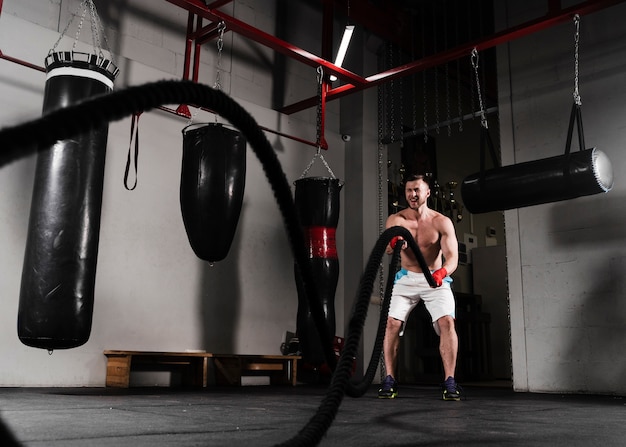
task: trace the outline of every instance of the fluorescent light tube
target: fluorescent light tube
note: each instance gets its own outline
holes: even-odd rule
[[[346,25],[344,32],[337,54],[334,65],[341,67],[343,63],[345,57],[351,40],[354,29],[354,25]],[[331,75],[329,80],[333,81],[337,80],[337,76]]]

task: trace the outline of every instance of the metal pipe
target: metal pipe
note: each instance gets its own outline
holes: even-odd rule
[[[433,130],[439,127],[445,127],[449,125],[454,124],[481,116],[481,112],[479,111],[457,117],[441,122],[436,123],[426,128],[422,128],[409,131],[402,134],[402,139],[406,138],[411,137],[418,135],[423,134],[425,130]],[[489,115],[498,112],[498,107],[493,106],[485,110],[485,114]],[[382,143],[387,144],[392,143],[391,137],[387,136],[382,139]]]
[[[275,130],[263,126],[259,126],[262,130],[267,132],[272,133],[278,136],[290,139],[297,142],[310,146],[314,147],[318,147],[318,143],[314,141],[307,140],[302,138],[291,135]],[[177,116],[182,118],[189,119],[190,115],[185,114],[178,111],[165,106],[156,107],[160,110]],[[215,112],[205,108],[200,109],[210,113],[215,113]],[[321,148],[327,150],[329,147],[323,147]]]
[[[406,76],[438,66],[469,55],[474,48],[481,51],[525,36],[568,21],[576,14],[585,15],[616,5],[626,0],[587,0],[574,6],[556,11],[551,11],[545,16],[473,41],[449,50],[438,53],[365,78],[365,82],[358,84],[346,84],[330,90],[326,99],[329,101]],[[314,106],[317,98],[312,97],[279,109],[282,113],[292,114]]]
[[[345,81],[359,86],[368,83],[363,77],[352,72],[337,66],[330,62],[290,43],[280,39],[218,10],[211,9],[199,0],[166,0],[166,1],[189,11],[206,19],[213,21],[224,21],[228,29],[261,44],[301,62],[315,68],[322,65],[328,73],[332,74]]]
[[[28,68],[34,69],[41,72],[46,72],[46,69],[43,67],[6,55],[0,50],[0,59],[3,59],[24,66]],[[0,7],[1,5],[1,1],[3,0],[0,0]]]

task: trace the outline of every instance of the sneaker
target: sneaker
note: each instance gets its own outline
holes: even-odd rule
[[[387,376],[382,383],[378,393],[378,398],[391,399],[396,398],[398,394],[397,383],[391,375],[387,375]]]
[[[443,401],[461,401],[461,388],[456,382],[454,378],[450,376],[446,380],[443,385]]]

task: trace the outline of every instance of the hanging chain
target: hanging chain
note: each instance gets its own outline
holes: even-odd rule
[[[435,80],[434,78],[435,86],[435,111],[436,133],[439,134],[440,132],[440,128],[439,105],[439,84],[438,67],[434,67],[434,74]]]
[[[101,24],[99,22],[98,16],[96,12],[94,3],[90,0],[89,2],[91,18],[92,42],[92,44],[95,51],[96,47],[99,50],[98,55],[101,57],[103,57],[101,41],[100,36],[100,28]]]
[[[417,79],[416,74],[413,74],[410,79],[411,79],[411,83],[412,93],[411,97],[412,99],[412,137],[417,135],[416,129],[417,131],[417,90],[416,85]],[[414,46],[413,42],[415,41],[414,30],[414,26],[411,29],[411,60],[415,61],[416,59]]]
[[[399,124],[398,133],[399,137],[400,147],[403,147],[404,143],[403,133],[404,111],[403,90],[404,92],[404,78],[400,77],[398,80],[398,89],[397,87],[398,95],[398,114],[397,112]],[[402,55],[400,51],[398,57],[399,58],[398,63],[402,63]]]
[[[422,81],[423,103],[423,123],[424,139],[424,143],[428,143],[428,134],[427,111],[427,70],[422,70]],[[425,10],[424,4],[422,4],[421,8],[422,24],[421,28],[422,48],[422,57],[426,57],[425,34],[425,28],[424,24]]]
[[[446,112],[447,130],[447,134],[450,138],[452,132],[451,123],[450,97],[449,78],[449,64],[446,64],[445,69],[445,86],[446,94],[445,92],[446,98]]]
[[[72,17],[68,22],[66,26],[59,36],[57,40],[51,49],[50,48],[49,54],[50,54],[54,53],[58,45],[68,30],[75,16],[73,14]]]
[[[479,58],[477,48],[473,48],[471,55],[471,63],[473,67],[475,75],[477,93],[479,102],[481,120],[481,124],[486,130],[488,127],[488,125],[484,109],[478,71],[478,65]]]
[[[75,51],[76,46],[81,32],[86,15],[87,9],[86,1],[83,1],[81,4],[83,7],[81,18],[76,32],[75,37],[72,48],[72,51]]]
[[[222,89],[221,80],[221,74],[222,70],[221,66],[223,47],[223,38],[226,27],[225,21],[220,21],[217,28],[218,32],[218,37],[216,45],[217,47],[216,75],[216,78],[214,83],[213,88],[219,91],[223,90]],[[194,115],[190,116],[188,125],[192,123],[194,119],[198,112],[197,109]],[[215,114],[215,123],[218,123],[218,114]]]
[[[459,132],[463,132],[463,121],[462,98],[461,91],[460,72],[460,68],[461,62],[459,58],[456,61],[457,95],[457,105],[459,120]],[[459,11],[455,11],[455,44],[458,44],[459,40]]]
[[[217,52],[216,75],[216,79],[213,88],[217,90],[222,90],[221,79],[221,64],[223,45],[223,37],[226,26],[224,21],[221,21],[218,25],[218,34],[219,32],[217,43]]]
[[[92,18],[97,24],[97,29],[105,31],[95,8],[95,5],[92,0],[91,4],[92,8]],[[102,32],[102,36],[104,43],[104,48],[109,52],[111,60],[116,66],[117,64],[107,38],[105,32]],[[102,48],[99,33],[97,42],[99,47]]]
[[[378,179],[378,215],[379,237],[384,232],[384,198],[383,194],[384,174],[383,164],[384,158],[384,147],[383,143],[384,129],[383,123],[384,119],[383,90],[384,86],[378,86],[378,165],[377,169]],[[384,284],[384,275],[385,271],[383,261],[379,266],[379,310],[382,314],[383,308]],[[380,382],[382,383],[384,379],[384,364],[382,356],[379,360]]]
[[[402,76],[398,81],[398,90],[399,94],[398,103],[398,107],[399,129],[398,128],[399,136],[399,140],[402,148],[404,143],[403,133],[404,113],[404,107],[403,109],[404,103],[403,99],[404,83]],[[401,59],[399,62],[401,63]]]
[[[457,74],[457,94],[458,116],[460,117],[459,124],[459,132],[463,132],[463,128],[462,97],[461,93],[460,70],[460,61],[458,58],[456,62]]]
[[[427,143],[428,141],[428,137],[427,106],[427,72],[425,69],[422,73],[422,78],[423,84],[422,88],[423,94],[423,120],[424,138],[424,142]]]
[[[336,179],[336,177],[330,166],[327,162],[324,157],[321,153],[321,148],[322,147],[318,146],[316,152],[316,153],[303,172],[300,177],[300,179],[304,178],[308,173],[313,165],[316,159],[319,158],[328,171],[331,176],[331,178]]]
[[[390,136],[391,144],[395,143],[395,109],[394,86],[394,81],[393,78],[390,82],[390,112],[389,110],[390,118]],[[392,67],[394,64],[393,44],[389,43],[389,63]]]
[[[579,36],[580,16],[576,13],[574,17],[575,29],[574,41],[575,43],[575,53],[574,62],[575,74],[574,78],[575,82],[575,86],[573,95],[574,99],[576,105],[581,106],[582,104],[581,98],[579,92]]]
[[[417,109],[416,98],[417,94],[416,87],[416,75],[413,75],[411,79],[412,83],[412,100],[413,98],[412,105],[412,134],[415,136],[417,132]]]
[[[470,83],[470,108],[472,119],[476,118],[475,117],[475,109],[476,107],[475,102],[475,94],[476,96],[475,87],[475,83]],[[470,80],[473,74],[472,72],[472,67],[470,64],[469,69],[470,71],[469,76]]]
[[[449,71],[449,63],[446,63],[445,68],[445,85],[446,107],[447,134],[449,138],[452,132],[451,121],[450,98]],[[448,50],[448,27],[447,20],[444,20],[444,50]],[[448,10],[448,6],[446,1],[444,0],[443,6],[443,10],[446,11]]]
[[[437,134],[441,133],[440,132],[440,127],[439,104],[440,97],[439,92],[439,71],[438,66],[434,66],[434,92],[435,114],[435,129]],[[433,50],[436,55],[438,51],[437,28],[437,20],[436,1],[433,5],[433,26],[434,30],[433,37]]]
[[[316,128],[316,141],[319,148],[321,142],[322,120],[322,98],[323,80],[324,72],[322,66],[318,66],[317,71],[317,105]]]
[[[333,179],[337,178],[336,177],[329,165],[321,153],[321,142],[322,120],[322,93],[324,72],[322,66],[319,66],[316,71],[317,73],[317,95],[318,103],[316,121],[317,147],[316,153],[303,172],[300,177],[300,179],[304,178],[308,173],[318,157],[321,160]]]
[[[111,62],[116,63],[106,37],[106,33],[102,32],[104,30],[95,6],[93,0],[82,0],[75,12],[71,14],[71,17],[66,26],[61,33],[59,37],[49,52],[51,55],[56,49],[63,38],[66,35],[69,28],[78,14],[78,11],[81,10],[80,19],[77,29],[72,47],[72,52],[76,52],[76,48],[87,14],[88,10],[90,14],[90,18],[92,37],[92,46],[94,51],[100,58],[104,58],[103,49],[110,53]],[[104,39],[104,46],[101,44]]]

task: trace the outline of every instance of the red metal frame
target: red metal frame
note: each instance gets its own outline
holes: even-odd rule
[[[191,79],[197,83],[201,45],[213,39],[218,35],[217,24],[222,21],[226,24],[226,29],[230,30],[312,67],[323,67],[325,74],[322,83],[322,98],[312,97],[280,109],[281,113],[290,114],[316,106],[321,106],[322,125],[316,142],[311,142],[270,130],[266,130],[310,145],[327,148],[324,133],[325,110],[327,101],[332,100],[449,62],[462,57],[468,57],[475,47],[479,52],[571,20],[575,14],[582,16],[622,3],[626,0],[587,0],[568,8],[562,8],[559,0],[547,0],[548,12],[545,16],[439,53],[365,78],[335,65],[330,62],[331,56],[333,2],[340,3],[344,0],[324,0],[324,18],[322,44],[322,57],[317,56],[245,23],[217,9],[233,1],[231,0],[216,0],[207,5],[201,0],[165,0],[189,12],[183,73],[183,79],[190,79],[190,68],[194,68]],[[43,72],[46,68],[6,55],[0,49],[0,58],[12,62]],[[327,79],[331,73],[347,83],[333,89]],[[186,105],[182,105],[172,113],[189,118],[191,115]],[[212,24],[203,27],[203,19],[208,19]],[[2,11],[3,0],[0,0],[0,16]],[[193,51],[193,67],[190,65]]]
[[[216,9],[226,4],[231,0],[220,0],[207,5],[201,0],[165,0],[184,9],[192,14],[215,22],[224,21],[228,29],[296,60],[313,67],[322,66],[327,74],[334,74],[346,84],[327,90],[324,101],[329,101],[406,76],[464,57],[469,57],[473,48],[481,51],[502,44],[571,20],[574,14],[586,15],[626,1],[626,0],[587,0],[568,8],[562,8],[559,0],[548,0],[548,13],[544,16],[494,34],[437,54],[417,60],[365,78],[335,65],[328,60],[332,59],[327,54],[319,57],[243,22]],[[318,97],[312,97],[280,109],[281,113],[290,114],[318,105]],[[326,4],[331,0],[323,0]]]
[[[528,35],[571,20],[575,14],[583,16],[623,2],[626,0],[588,0],[577,5],[564,9],[553,9],[555,2],[551,2],[551,8],[546,16],[525,23],[496,33],[490,36],[476,40],[449,50],[367,77],[365,85],[354,85],[346,84],[333,89],[327,93],[327,102],[338,98],[406,76],[435,67],[460,58],[469,56],[474,48],[481,51]],[[282,113],[291,114],[314,106],[317,99],[313,97],[279,109]]]
[[[316,68],[321,65],[327,73],[336,75],[340,79],[342,79],[355,85],[365,85],[367,82],[363,77],[337,66],[325,59],[269,34],[257,28],[255,28],[227,14],[212,7],[218,2],[221,7],[227,1],[216,2],[208,6],[204,4],[201,0],[165,0],[168,2],[178,6],[186,10],[195,15],[214,22],[218,22],[223,21],[226,25],[227,30],[235,32],[267,47],[281,53],[310,66]]]
[[[47,71],[44,67],[36,65],[26,61],[19,59],[6,55],[0,49],[0,59],[6,60],[23,66],[43,72]],[[3,0],[0,0],[0,14],[1,16],[3,5]]]

